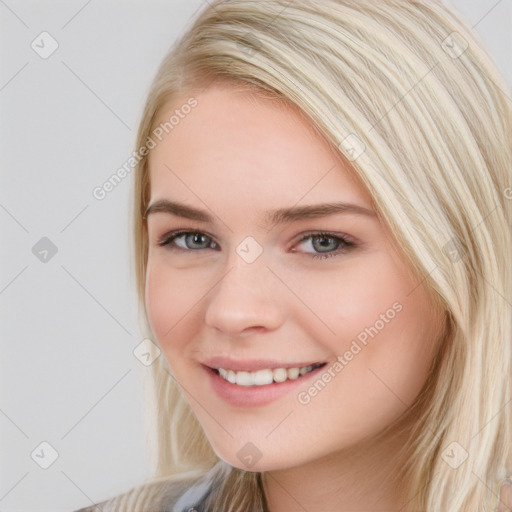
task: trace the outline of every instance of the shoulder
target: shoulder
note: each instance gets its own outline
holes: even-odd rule
[[[197,487],[197,478],[191,478],[176,481],[170,480],[165,482],[151,483],[144,484],[133,488],[128,491],[105,500],[73,511],[74,512],[131,512],[136,509],[139,512],[174,512],[176,503],[177,505],[183,496],[193,498],[193,492]]]
[[[167,478],[160,479],[135,487],[124,493],[114,497],[72,512],[132,512],[136,510],[140,512],[186,512],[195,508],[196,512],[202,512],[204,501],[214,486],[225,476],[228,469],[227,465],[220,461],[209,470],[199,474],[195,472],[193,476],[189,474],[182,474]]]
[[[161,507],[157,512],[189,512],[192,510],[195,512],[203,512],[206,499],[213,490],[223,483],[231,471],[231,467],[220,459],[211,469],[203,473],[199,478],[189,479],[183,482],[179,488],[169,489],[168,493],[161,502]]]

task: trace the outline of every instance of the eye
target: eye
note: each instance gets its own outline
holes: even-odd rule
[[[169,249],[186,250],[201,250],[210,248],[215,250],[219,249],[217,243],[213,241],[211,237],[204,233],[199,231],[186,231],[183,230],[179,231],[174,231],[165,235],[157,242],[159,246],[169,246]]]
[[[357,247],[358,244],[346,235],[320,232],[308,233],[301,236],[298,245],[302,245],[301,251],[316,259],[324,259],[344,254]],[[169,250],[186,251],[198,251],[207,249],[220,250],[218,245],[211,236],[201,231],[177,230],[166,234],[156,242],[160,246],[167,246]],[[299,252],[295,250],[291,252]]]
[[[317,253],[312,255],[313,258],[318,259],[323,259],[340,255],[348,252],[358,246],[355,242],[346,235],[340,235],[329,233],[309,233],[302,236],[299,242],[306,249],[306,253],[310,252]]]

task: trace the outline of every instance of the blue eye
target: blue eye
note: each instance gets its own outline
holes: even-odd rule
[[[311,256],[316,259],[324,259],[346,253],[350,250],[356,247],[357,244],[345,236],[335,235],[331,233],[312,233],[301,236],[300,243],[307,241],[306,246],[317,253]]]
[[[344,254],[357,247],[357,243],[345,236],[337,235],[330,233],[316,232],[302,235],[299,241],[299,245],[303,244],[308,250],[291,252],[301,252],[310,256],[316,259],[324,259]],[[208,249],[219,250],[219,245],[208,235],[200,231],[190,231],[180,230],[166,234],[157,243],[161,246],[168,246],[171,250],[194,251],[198,251]]]
[[[176,231],[167,235],[161,240],[160,240],[157,245],[164,246],[173,244],[181,249],[188,250],[198,250],[211,248],[216,250],[218,246],[209,236],[201,232],[183,231]]]

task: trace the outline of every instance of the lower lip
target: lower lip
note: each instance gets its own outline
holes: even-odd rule
[[[219,375],[216,371],[208,367],[203,366],[209,377],[211,385],[215,392],[225,401],[234,406],[240,407],[255,406],[261,406],[272,402],[303,385],[312,377],[323,370],[324,366],[315,369],[308,373],[295,379],[289,379],[281,383],[274,383],[266,385],[256,386],[242,386],[230,383]]]

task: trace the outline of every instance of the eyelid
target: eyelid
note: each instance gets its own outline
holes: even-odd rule
[[[301,234],[298,239],[293,242],[293,245],[310,237],[319,236],[331,237],[343,240],[352,244],[357,245],[360,243],[353,237],[345,233],[335,233],[326,231],[312,230]],[[157,243],[160,245],[170,238],[175,238],[181,235],[194,233],[199,234],[204,234],[214,242],[219,245],[214,236],[210,233],[201,228],[185,228],[181,229],[177,229],[166,232],[161,236],[157,238]]]
[[[158,236],[157,241],[162,241],[170,237],[170,236],[182,234],[193,233],[206,234],[210,239],[215,239],[215,236],[203,228],[198,226],[191,226],[184,228],[179,228],[167,230],[159,237]]]
[[[347,246],[349,244],[355,246],[361,243],[354,237],[345,233],[338,233],[327,231],[312,230],[301,234],[299,238],[299,242],[311,237],[322,237],[320,236],[335,238],[347,242]]]
[[[172,251],[176,251],[184,253],[195,253],[199,254],[206,249],[221,250],[219,244],[211,234],[201,229],[189,228],[177,229],[167,232],[157,240],[157,244]],[[324,260],[328,258],[344,255],[359,247],[361,244],[357,239],[345,233],[336,233],[324,231],[311,230],[300,234],[298,241],[294,241],[292,248],[304,241],[308,239],[319,238],[329,238],[337,240],[339,247],[332,251],[322,252],[305,252],[294,250],[289,252],[307,255],[309,258]],[[205,235],[210,241],[210,245],[214,245],[216,247],[209,247],[202,249],[188,249],[172,244],[176,239],[184,235],[188,235],[193,234]]]
[[[176,229],[166,232],[156,240],[157,245],[165,247],[166,245],[170,245],[171,241],[183,235],[190,234],[195,234],[206,235],[206,237],[210,239],[211,242],[219,246],[219,244],[213,235],[201,228],[190,228]],[[177,247],[178,250],[183,248]],[[190,250],[191,253],[194,250]]]
[[[335,233],[323,231],[312,231],[301,234],[299,240],[294,243],[294,246],[308,239],[319,238],[329,238],[337,240],[339,243],[339,247],[332,251],[324,252],[303,252],[295,250],[290,251],[295,253],[304,254],[315,260],[324,260],[328,258],[336,257],[349,254],[352,251],[358,248],[361,244],[352,236],[342,233]]]

